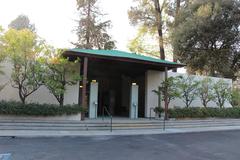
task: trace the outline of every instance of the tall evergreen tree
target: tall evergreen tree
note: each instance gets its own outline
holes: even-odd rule
[[[115,41],[113,41],[111,36],[107,33],[107,28],[108,30],[111,26],[111,22],[110,20],[102,21],[101,19],[104,15],[100,10],[97,4],[98,0],[77,0],[77,8],[80,14],[80,16],[79,25],[77,29],[78,41],[77,43],[73,43],[77,46],[76,47],[88,49],[114,49],[115,47]]]
[[[35,31],[35,25],[30,23],[30,21],[28,17],[29,16],[23,15],[19,15],[18,17],[11,22],[8,26],[10,28],[18,30],[27,29],[28,29],[33,32]]]

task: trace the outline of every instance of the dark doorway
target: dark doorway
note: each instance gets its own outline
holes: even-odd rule
[[[134,69],[126,63],[118,63],[102,61],[89,61],[88,81],[96,80],[98,83],[98,116],[103,116],[103,109],[105,106],[111,114],[116,117],[129,117],[130,94],[130,90],[132,83],[137,83],[139,86],[139,117],[144,117],[145,89],[145,71],[139,72],[137,67],[135,71],[131,70]]]
[[[101,115],[103,114],[103,107],[106,107],[109,112],[113,115],[116,116],[120,116],[120,114],[118,110],[120,102],[121,104],[120,98],[121,96],[119,90],[120,88],[118,87],[119,81],[117,78],[112,78],[114,77],[109,78],[107,77],[105,78],[100,78],[98,79],[99,87],[99,95],[98,99],[99,103],[98,110],[98,115],[102,116]]]

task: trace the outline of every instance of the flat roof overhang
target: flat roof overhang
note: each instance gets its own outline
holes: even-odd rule
[[[155,70],[164,71],[166,66],[168,70],[179,68],[186,66],[183,64],[181,64],[168,61],[160,60],[165,62],[156,62],[142,59],[138,59],[130,57],[131,58],[124,56],[126,57],[107,55],[102,55],[98,53],[97,54],[91,53],[89,54],[88,50],[85,51],[81,49],[80,51],[74,49],[72,50],[68,50],[64,51],[63,56],[65,57],[69,57],[71,61],[72,60],[79,58],[88,57],[91,61],[102,62],[106,63],[107,64],[120,64],[125,65],[131,67],[139,67],[145,70]],[[145,57],[149,58],[146,56],[142,56],[140,57]],[[98,50],[94,50],[92,51],[96,51]],[[111,52],[110,50],[107,52]],[[115,50],[112,52],[116,52]]]

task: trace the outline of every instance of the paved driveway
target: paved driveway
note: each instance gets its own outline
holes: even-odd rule
[[[227,131],[225,132],[217,132],[195,133],[180,134],[160,135],[129,136],[110,136],[88,137],[81,137],[43,138],[0,138],[0,153],[13,153],[13,160],[240,160],[240,131]]]

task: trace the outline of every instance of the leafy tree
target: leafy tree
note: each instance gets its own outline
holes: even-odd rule
[[[231,91],[229,98],[229,101],[233,107],[239,107],[240,105],[240,90],[237,88],[233,88]]]
[[[1,41],[0,43],[0,64],[4,61],[6,57],[6,55],[3,51],[3,47]],[[0,25],[0,41],[2,39],[3,29]],[[5,86],[9,83],[4,83],[6,84],[0,84],[0,92]],[[0,65],[0,75],[3,75],[4,73],[3,69],[2,71],[2,66]]]
[[[176,20],[176,25],[172,31],[172,43],[173,47],[176,51],[177,58],[183,63],[187,65],[188,69],[194,72],[198,72],[202,74],[213,76],[219,75],[226,77],[235,78],[234,73],[239,70],[240,58],[239,44],[240,40],[240,2],[237,0],[203,0],[201,1],[193,1],[184,9],[180,10],[177,21]]]
[[[12,87],[17,88],[18,90],[19,96],[22,103],[25,103],[26,98],[38,89],[41,85],[40,83],[41,79],[41,69],[40,65],[37,61],[37,56],[41,53],[42,47],[42,43],[38,38],[36,34],[31,31],[27,29],[17,30],[13,29],[9,29],[1,38],[1,42],[3,50],[3,53],[8,54],[9,57],[13,65],[13,68],[11,77],[11,81]]]
[[[100,19],[103,15],[100,11],[100,10],[97,4],[98,0],[76,0],[77,2],[77,8],[80,13],[80,16],[79,25],[77,29],[78,41],[75,45],[80,48],[91,49],[114,49],[115,47],[115,43],[107,32],[107,29],[111,27],[111,21],[109,20],[105,21],[101,21],[101,19]]]
[[[76,62],[79,62],[77,61],[73,62],[66,58],[62,57],[63,50],[58,49],[48,48],[45,53],[45,57],[41,57],[40,59],[41,63],[45,66],[45,72],[43,80],[43,84],[48,88],[51,94],[53,94],[59,103],[60,106],[63,106],[64,100],[64,94],[66,90],[66,86],[69,85],[73,85],[77,83],[80,79],[79,73],[76,69]]]
[[[160,57],[161,59],[165,59],[164,41],[163,34],[163,27],[164,23],[163,18],[163,12],[166,6],[166,0],[163,0],[162,3],[158,0],[135,0],[136,3],[137,1],[137,5],[133,7],[131,7],[128,13],[130,22],[134,26],[140,25],[142,29],[143,27],[146,28],[147,28],[149,33],[158,33],[158,40]]]
[[[3,51],[3,47],[1,42],[0,44],[0,63],[3,62],[6,56],[6,55]],[[3,29],[0,25],[0,39],[2,39]],[[1,69],[2,66],[0,66],[0,74],[3,74],[4,73]]]
[[[167,6],[166,13],[168,16],[167,20],[167,24],[168,30],[173,30],[173,31],[177,28],[177,24],[180,10],[185,9],[189,4],[189,0],[168,0]],[[177,62],[177,58],[176,53],[177,52],[174,47],[172,51],[173,53],[173,61],[176,62]],[[178,71],[176,70],[178,69],[173,69],[174,72]]]
[[[204,78],[202,81],[201,80],[197,89],[198,94],[204,107],[207,107],[207,105],[210,101],[214,100],[213,86],[213,83],[211,79],[209,78]]]
[[[180,95],[177,84],[177,79],[174,77],[168,77],[170,78],[166,78],[168,79],[162,82],[163,94],[163,99],[164,101],[166,96],[167,98],[167,104],[168,106],[170,102],[176,98],[180,96]],[[167,92],[167,93],[165,92],[166,90]]]
[[[184,77],[182,76],[178,76],[177,78],[176,76],[177,86],[179,90],[180,96],[183,101],[184,102],[186,107],[189,108],[191,104],[195,99],[197,95],[197,90],[199,83],[200,82],[195,81],[195,79],[191,76]]]
[[[10,28],[18,30],[24,29],[28,29],[32,31],[33,33],[35,30],[35,25],[30,23],[30,22],[29,18],[25,15],[19,15],[16,19],[11,22],[8,26]]]
[[[154,43],[157,39],[156,35],[154,34],[148,34],[148,29],[146,27],[142,26],[138,29],[138,31],[137,35],[133,39],[129,41],[128,45],[128,49],[132,52],[135,53],[139,53],[149,55],[156,57],[160,56],[159,55],[158,45]],[[149,41],[149,39],[153,39],[155,41]]]
[[[156,94],[158,97],[158,104],[157,108],[161,108],[162,94],[162,88],[160,85],[157,90],[152,90],[152,92]]]
[[[229,98],[230,96],[231,90],[228,84],[222,80],[220,80],[216,82],[213,86],[213,88],[215,96],[214,100],[217,105],[221,108],[223,108],[225,103]]]
[[[177,87],[177,83],[176,81],[177,79],[173,77],[169,77],[169,78],[161,83],[161,86],[158,87],[158,90],[153,90],[153,92],[159,96],[158,107],[162,106],[161,105],[161,101],[164,101],[167,96],[167,104],[168,106],[170,102],[176,98],[180,96],[180,95],[179,91]],[[166,92],[167,90],[167,94]]]

